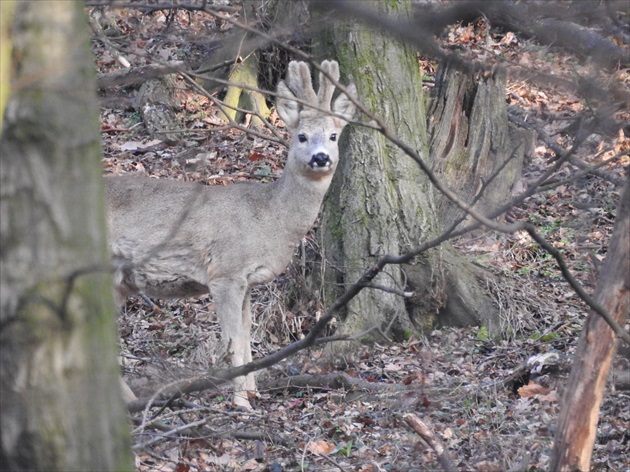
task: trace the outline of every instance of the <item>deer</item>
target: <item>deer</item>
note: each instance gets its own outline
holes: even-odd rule
[[[197,297],[211,293],[221,331],[221,343],[231,366],[236,367],[252,362],[250,288],[266,283],[285,271],[299,244],[315,222],[339,161],[339,135],[356,113],[356,87],[352,82],[332,101],[340,75],[338,62],[326,60],[321,63],[318,92],[314,90],[308,63],[295,61],[289,63],[286,78],[277,84],[276,107],[291,136],[287,159],[281,177],[271,183],[238,183],[222,186],[153,178],[132,174],[105,177],[107,214],[116,301],[120,307],[128,296],[140,293],[162,299]],[[257,393],[254,373],[233,379],[233,406],[250,411],[249,394]]]

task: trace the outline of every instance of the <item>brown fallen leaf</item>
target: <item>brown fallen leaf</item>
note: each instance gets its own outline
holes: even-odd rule
[[[518,393],[521,398],[526,398],[533,397],[539,395],[546,395],[550,392],[549,388],[543,386],[532,382],[531,382],[518,389]]]
[[[258,152],[254,151],[252,152],[251,152],[248,159],[253,162],[254,161],[259,161],[263,159],[264,157],[264,155]]]
[[[308,443],[308,450],[314,453],[319,454],[327,455],[331,453],[331,452],[335,450],[335,445],[324,440],[320,440],[316,441],[312,441]]]

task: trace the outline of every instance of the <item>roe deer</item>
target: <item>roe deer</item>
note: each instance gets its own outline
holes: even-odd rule
[[[298,244],[313,225],[338,163],[338,137],[344,127],[354,116],[355,106],[348,96],[340,94],[331,106],[335,85],[320,72],[318,93],[314,91],[310,70],[306,63],[292,61],[289,65],[286,80],[278,83],[277,110],[292,135],[291,144],[283,174],[277,181],[264,184],[235,184],[223,187],[155,179],[138,176],[109,177],[105,178],[111,253],[115,268],[115,284],[118,302],[135,293],[142,292],[154,297],[173,298],[198,296],[210,292],[214,300],[224,345],[230,352],[231,365],[238,366],[251,361],[250,332],[251,328],[250,287],[270,281],[285,270]],[[256,390],[254,375],[234,379],[234,405],[250,409],[247,392]],[[336,61],[323,61],[321,67],[334,81],[339,81],[339,67]],[[356,87],[352,83],[346,88],[349,94],[356,98]]]

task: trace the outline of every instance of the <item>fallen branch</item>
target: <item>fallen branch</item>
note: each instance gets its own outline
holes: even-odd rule
[[[405,421],[431,448],[435,453],[440,464],[445,472],[457,472],[457,467],[443,443],[439,440],[428,426],[414,414],[408,413],[402,416]]]
[[[162,64],[150,64],[143,66],[129,68],[101,74],[97,78],[97,88],[104,89],[120,86],[127,86],[144,82],[150,79],[158,78],[172,73],[176,73],[185,67],[184,62],[179,61]]]

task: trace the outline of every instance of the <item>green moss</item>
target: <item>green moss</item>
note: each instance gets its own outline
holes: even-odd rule
[[[550,342],[556,339],[557,339],[558,335],[555,333],[546,333],[548,334],[538,335],[533,335],[528,338],[538,341],[545,342]]]
[[[479,328],[476,338],[482,341],[490,341],[490,336],[488,330],[486,326],[482,326]]]
[[[369,215],[364,211],[360,209],[356,209],[354,213],[354,216],[353,221],[355,224],[359,224],[364,228],[369,228],[371,225],[371,219]]]
[[[340,209],[337,203],[334,199],[330,198],[331,199],[327,199],[325,207],[326,214],[326,218],[325,222],[326,224],[325,229],[332,239],[336,241],[343,240],[344,232],[341,220],[341,214]]]
[[[414,323],[418,331],[424,333],[430,333],[434,328],[437,321],[437,315],[433,313],[423,313],[422,316],[418,316],[414,317]]]

